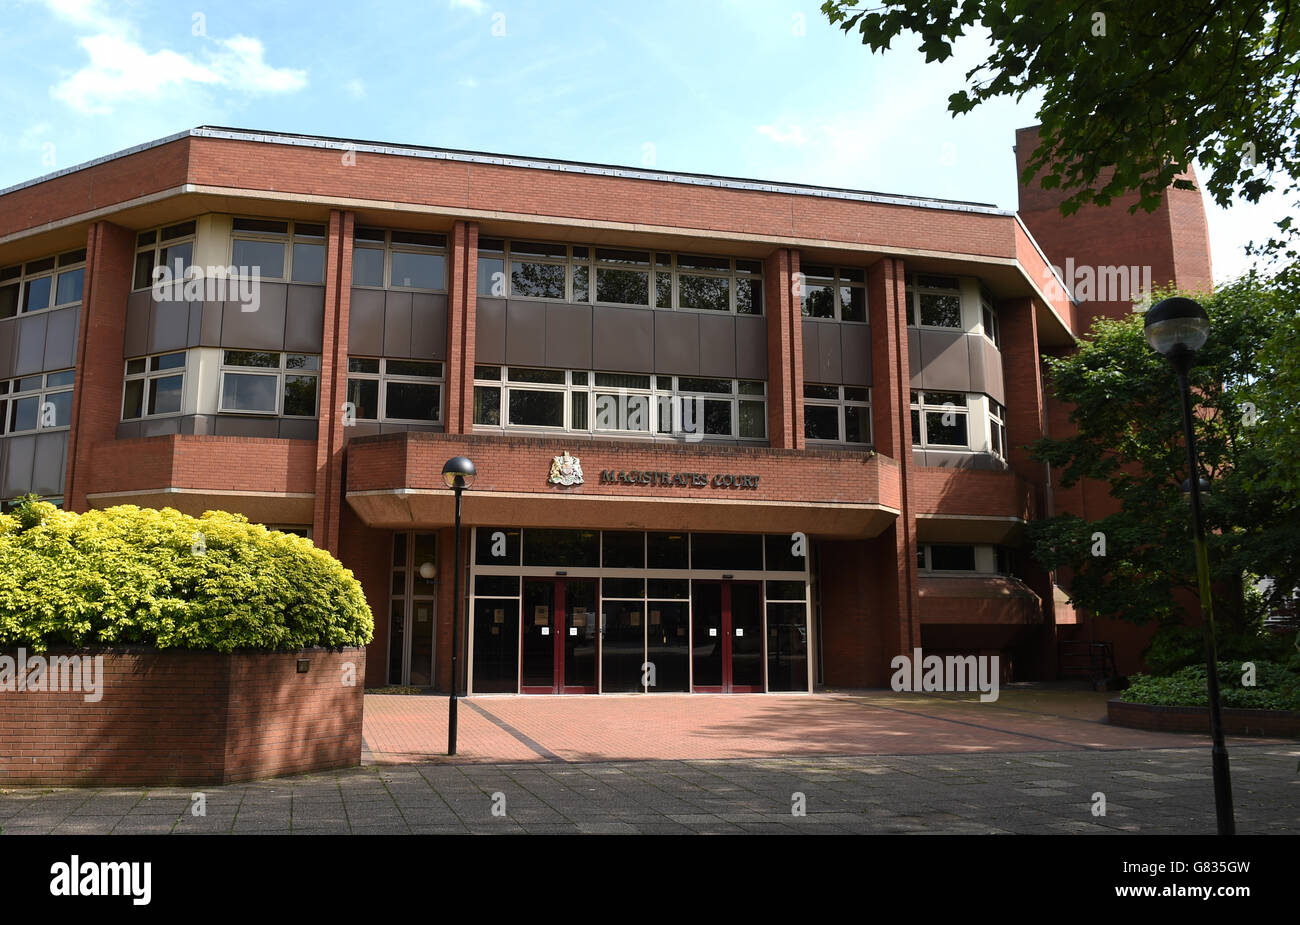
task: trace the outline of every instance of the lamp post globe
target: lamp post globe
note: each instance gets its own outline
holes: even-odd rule
[[[1149,345],[1157,352],[1169,358],[1176,363],[1183,361],[1190,363],[1191,356],[1201,349],[1208,339],[1210,325],[1207,312],[1197,301],[1183,297],[1173,297],[1162,301],[1153,306],[1144,314],[1144,334]]]
[[[459,456],[448,460],[442,470],[442,478],[447,487],[453,489],[468,489],[472,486],[476,478],[476,469],[472,461],[465,457]]]

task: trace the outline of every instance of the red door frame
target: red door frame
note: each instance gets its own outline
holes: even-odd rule
[[[569,622],[569,614],[567,608],[567,583],[572,582],[590,582],[594,584],[596,597],[590,619],[598,620],[600,586],[598,578],[569,578],[542,576],[524,576],[522,581],[545,582],[552,586],[552,633],[553,641],[552,658],[552,686],[546,687],[524,685],[521,677],[520,692],[526,694],[549,694],[594,693],[598,691],[601,639],[598,624],[594,636],[596,640],[595,663],[597,667],[597,683],[590,686],[566,686],[564,682],[565,676],[565,643]],[[520,627],[520,647],[521,669],[524,647],[524,633],[526,622],[521,614]]]
[[[721,586],[722,685],[692,685],[692,691],[703,693],[745,693],[764,692],[766,687],[749,685],[737,686],[733,684],[733,656],[732,587],[736,585],[754,585],[759,591],[759,635],[764,667],[766,656],[766,645],[763,614],[763,582],[756,580],[707,579],[692,581],[692,586],[703,584],[716,584]],[[692,640],[694,630],[692,625]]]

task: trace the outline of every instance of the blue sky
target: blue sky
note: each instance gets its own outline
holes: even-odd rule
[[[1035,100],[993,102],[954,120],[945,109],[948,94],[961,87],[964,71],[982,58],[980,43],[971,41],[944,65],[926,65],[909,40],[880,57],[826,22],[815,0],[436,0],[379,3],[195,2],[182,5],[152,0],[0,0],[0,188],[203,123],[828,185],[1016,206],[1014,130],[1035,122]],[[1277,196],[1259,207],[1209,208],[1216,279],[1243,269],[1242,243],[1266,236],[1286,205]]]

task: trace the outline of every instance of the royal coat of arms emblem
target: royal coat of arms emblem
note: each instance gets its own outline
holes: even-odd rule
[[[553,457],[548,481],[552,484],[568,486],[583,484],[584,479],[580,459],[565,451],[562,456]]]

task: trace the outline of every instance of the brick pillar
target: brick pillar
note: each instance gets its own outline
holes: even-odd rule
[[[90,226],[87,237],[87,258],[82,306],[80,315],[73,399],[65,478],[65,507],[80,512],[88,510],[87,487],[93,474],[92,449],[97,442],[115,439],[122,405],[124,345],[127,301],[131,289],[134,264],[135,232],[102,220]]]
[[[339,550],[339,530],[341,507],[343,503],[343,462],[345,441],[342,406],[345,400],[348,344],[354,213],[331,210],[328,229],[326,283],[322,340],[320,405],[318,418],[313,533],[315,545],[337,555]]]
[[[768,417],[770,446],[776,448],[803,449],[805,444],[802,410],[802,390],[803,386],[801,296],[795,296],[795,286],[800,264],[798,251],[781,248],[764,261],[764,299],[767,318],[768,364]]]
[[[448,306],[448,318],[445,428],[447,433],[471,433],[473,429],[473,391],[474,343],[476,312],[478,223],[457,221],[453,227],[449,242],[450,272]]]

